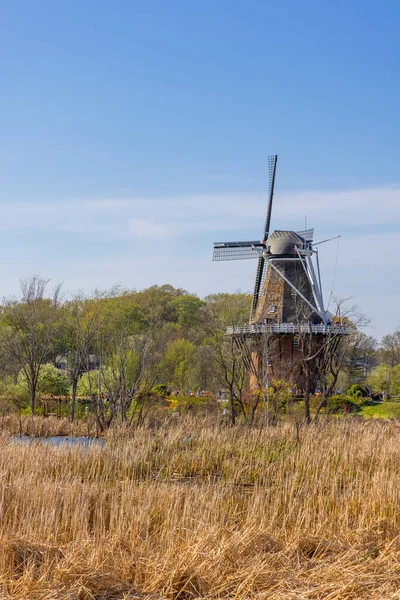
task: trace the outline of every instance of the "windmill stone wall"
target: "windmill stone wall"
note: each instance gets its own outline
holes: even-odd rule
[[[258,309],[251,323],[292,323],[305,322],[320,323],[321,319],[297,294],[293,292],[293,288],[272,268],[268,267],[264,284],[262,299],[261,297]],[[273,263],[289,281],[291,281],[310,303],[314,305],[314,301],[311,287],[300,261],[280,261],[278,260]]]
[[[303,324],[320,324],[322,319],[293,289],[269,264],[267,267],[263,290],[256,313],[250,324],[273,324],[293,326]],[[262,363],[265,376],[269,381],[273,379],[291,381],[295,388],[303,389],[305,382],[302,372],[302,357],[299,343],[296,334],[286,333],[282,334],[276,333],[257,340],[254,344],[252,354],[253,364],[257,365],[256,371],[260,372],[260,367]],[[280,260],[276,257],[273,264],[302,294],[311,304],[315,304],[310,283],[300,259],[294,259],[292,254],[292,260],[287,260],[288,256]],[[250,374],[250,388],[254,390],[260,385],[255,376]],[[313,347],[317,350],[322,339],[316,337],[312,342]],[[279,238],[279,243],[282,244],[284,237],[282,234]],[[316,387],[317,382],[315,377],[312,386]],[[311,370],[316,371],[315,366],[310,364]],[[283,234],[287,232],[278,232]]]
[[[279,323],[283,322],[283,304],[285,281],[272,269],[267,269],[266,278],[264,284],[263,294],[259,301],[259,306],[253,319],[251,319],[250,324],[254,323],[263,322],[265,318],[270,321]],[[270,307],[275,306],[275,312],[269,312]]]
[[[250,391],[256,390],[260,385],[255,372],[264,373],[263,379],[270,382],[273,380],[284,380],[291,383],[294,389],[303,390],[306,383],[302,368],[302,355],[301,344],[296,344],[296,335],[287,334],[285,335],[271,335],[262,341],[262,345],[260,348],[260,340],[253,341],[252,362],[256,369],[249,371],[249,383]],[[320,346],[324,343],[322,336],[313,336],[310,348],[312,354],[317,354]],[[309,361],[309,365],[310,373],[314,373],[311,382],[312,392],[318,383],[315,373],[317,372],[317,364],[315,359]],[[263,368],[259,369],[262,363]]]

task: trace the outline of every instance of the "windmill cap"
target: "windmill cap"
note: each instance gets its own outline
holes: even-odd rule
[[[269,247],[272,255],[292,255],[297,256],[296,252],[295,247],[302,248],[304,243],[305,243],[305,239],[293,231],[276,230],[268,237],[267,244]]]

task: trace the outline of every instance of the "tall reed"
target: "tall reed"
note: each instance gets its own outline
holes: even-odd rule
[[[398,561],[400,554],[400,426],[396,423],[359,422],[351,418],[325,422],[301,429],[299,441],[290,424],[260,430],[241,427],[233,429],[192,421],[151,429],[112,429],[107,435],[105,448],[51,447],[36,441],[26,445],[12,443],[4,430],[0,443],[0,597],[15,599],[58,598],[71,599],[158,597],[177,598],[243,598],[300,599],[399,598],[400,576]]]

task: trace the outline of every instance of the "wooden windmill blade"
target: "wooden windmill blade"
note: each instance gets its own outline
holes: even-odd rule
[[[240,241],[236,242],[214,242],[213,261],[225,261],[247,259],[254,259],[258,258],[259,254],[257,251],[264,249],[264,245],[258,241]]]
[[[272,207],[274,191],[276,171],[276,168],[278,157],[277,155],[273,155],[268,157],[269,175],[269,188],[268,205],[265,225],[264,230],[264,240],[266,240],[269,234],[271,217],[272,213]]]
[[[278,158],[276,154],[268,157],[269,173],[269,190],[268,203],[263,240],[266,241],[269,235],[270,226],[275,182],[277,160]],[[250,318],[250,322],[254,319],[257,310],[259,298],[262,292],[262,289],[266,273],[266,261],[264,257],[260,255],[257,267],[255,285],[253,295]]]

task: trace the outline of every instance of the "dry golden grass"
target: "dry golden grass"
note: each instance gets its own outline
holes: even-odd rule
[[[13,435],[22,436],[42,437],[59,436],[85,436],[94,437],[100,433],[96,428],[94,418],[89,418],[88,420],[78,419],[73,423],[67,418],[58,418],[54,416],[43,417],[39,416],[32,417],[27,415],[20,416],[16,414],[12,414],[0,417],[0,432],[7,432]]]
[[[397,423],[361,422],[346,419],[303,428],[297,446],[293,429],[288,425],[261,430],[220,428],[193,422],[152,430],[111,430],[105,448],[48,447],[34,441],[31,445],[14,445],[4,431],[0,444],[0,598],[26,600],[48,599],[73,600],[153,598],[189,599],[200,598],[337,600],[342,599],[400,599],[400,427]]]

